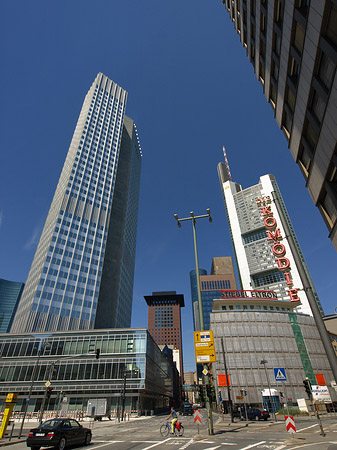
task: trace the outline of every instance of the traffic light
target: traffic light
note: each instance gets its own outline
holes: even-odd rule
[[[48,387],[47,390],[46,397],[49,399],[51,397],[53,389],[52,387]]]
[[[212,390],[210,385],[206,385],[206,391],[207,395],[210,400],[212,399]]]
[[[96,359],[99,359],[100,354],[100,350],[98,347],[96,350]]]
[[[203,385],[198,385],[199,401],[200,403],[204,403],[204,392]]]
[[[311,384],[308,378],[304,379],[306,380],[303,380],[304,387],[308,396],[309,399],[311,399],[312,395]]]

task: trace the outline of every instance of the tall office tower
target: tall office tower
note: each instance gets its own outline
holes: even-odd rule
[[[261,83],[266,97],[273,109],[276,120],[286,137],[292,155],[305,177],[306,185],[315,204],[319,209],[328,228],[333,244],[337,250],[337,78],[336,74],[337,54],[337,5],[335,0],[259,0],[222,0],[226,8],[255,71],[256,76]]]
[[[227,215],[234,251],[238,266],[241,289],[248,290],[274,291],[278,300],[298,302],[299,306],[294,311],[312,315],[307,295],[303,288],[303,283],[292,252],[289,243],[290,236],[285,232],[284,223],[288,226],[291,237],[295,245],[297,254],[309,281],[318,307],[324,316],[323,310],[312,282],[301,250],[276,181],[274,175],[266,175],[261,177],[258,184],[243,190],[240,185],[232,181],[227,166],[223,163],[218,164],[218,173],[226,207]]]
[[[141,154],[135,123],[124,115],[127,92],[100,72],[85,98],[70,146],[33,261],[11,330],[12,333],[126,327],[130,326],[132,301],[140,174]]]
[[[171,346],[180,352],[177,359],[173,353],[174,360],[179,359],[179,364],[177,365],[181,378],[183,378],[183,365],[182,342],[181,313],[181,308],[184,307],[184,296],[181,294],[176,294],[176,291],[167,291],[163,292],[153,292],[151,296],[144,296],[145,299],[148,305],[148,330],[156,343],[160,346]]]
[[[16,282],[0,279],[0,333],[6,333],[10,330],[17,307],[24,287],[24,283],[20,282]]]
[[[212,260],[211,274],[207,275],[207,270],[199,268],[201,295],[202,305],[203,309],[204,327],[205,330],[210,330],[210,313],[212,312],[213,304],[213,300],[221,297],[221,290],[232,289],[237,289],[235,274],[231,257],[214,257]],[[198,301],[196,270],[192,270],[190,273],[190,278],[194,326],[194,330],[200,330],[200,325]]]

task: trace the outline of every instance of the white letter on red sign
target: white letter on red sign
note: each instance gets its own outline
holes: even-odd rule
[[[264,220],[264,224],[266,227],[267,228],[272,229],[276,227],[277,223],[275,218],[270,216],[271,217],[266,217]]]
[[[276,260],[277,262],[278,268],[281,270],[285,270],[289,268],[290,267],[290,263],[289,259],[285,257],[281,257]]]
[[[272,251],[275,256],[280,257],[285,255],[286,251],[286,249],[284,245],[280,243],[275,243],[272,247]]]

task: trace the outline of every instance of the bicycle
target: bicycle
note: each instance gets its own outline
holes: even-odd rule
[[[160,432],[163,437],[164,437],[168,436],[171,431],[171,422],[167,420],[166,424],[162,424],[160,428]],[[182,424],[180,424],[182,423],[177,421],[174,426],[174,435],[178,437],[179,437],[183,436],[184,432],[184,428]]]

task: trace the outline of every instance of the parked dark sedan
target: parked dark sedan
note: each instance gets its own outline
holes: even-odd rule
[[[83,444],[88,445],[91,441],[92,434],[90,429],[85,428],[74,419],[62,418],[57,418],[46,421],[38,427],[30,430],[27,440],[27,446],[32,448],[30,450],[38,450],[42,447],[48,447],[53,446],[60,450],[64,450],[66,446],[69,446],[79,444]]]
[[[264,420],[266,421],[270,416],[269,412],[268,411],[263,409],[263,410],[256,408],[248,408],[247,411],[248,419],[251,420]],[[246,415],[244,410],[242,410],[242,417],[246,419]]]

